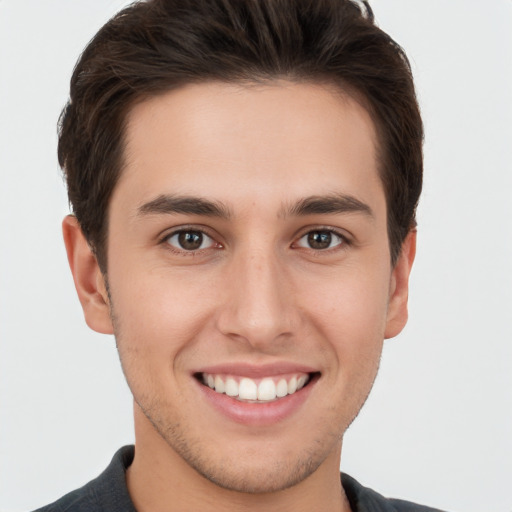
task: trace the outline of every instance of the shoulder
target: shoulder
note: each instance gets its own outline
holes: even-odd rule
[[[67,494],[55,502],[51,504],[38,509],[33,512],[84,512],[88,511],[91,512],[101,510],[94,497],[93,481],[79,489],[77,489]]]
[[[398,499],[391,499],[385,497],[373,490],[362,485],[353,478],[346,474],[342,473],[341,478],[343,486],[353,512],[444,512],[437,509]]]
[[[133,446],[125,446],[116,453],[109,465],[102,474],[82,487],[71,492],[62,497],[54,503],[38,509],[35,512],[136,512],[130,499],[126,485],[125,472],[133,460],[134,452]]]
[[[390,499],[389,501],[397,512],[443,512],[443,511],[426,506],[421,505],[407,501],[396,499]]]

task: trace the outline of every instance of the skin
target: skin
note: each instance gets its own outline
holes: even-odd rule
[[[64,220],[64,235],[71,267],[88,326],[97,331],[115,334],[123,369],[135,401],[136,456],[127,474],[128,488],[138,511],[211,510],[350,510],[338,477],[343,433],[360,410],[374,382],[384,339],[396,336],[407,322],[408,279],[415,252],[415,232],[409,233],[395,267],[390,264],[384,191],[377,171],[375,126],[366,110],[351,97],[326,86],[277,82],[263,86],[212,83],[190,85],[134,106],[128,117],[125,166],[109,205],[108,286],[73,216]],[[265,426],[239,424],[219,412],[204,397],[193,373],[211,365],[242,362],[257,366],[279,362],[312,366],[319,375],[303,404],[283,419]],[[227,217],[156,210],[146,206],[164,194],[206,199],[220,205]],[[360,207],[346,211],[297,213],[293,206],[308,196],[323,197],[325,205],[340,197],[357,201]],[[200,250],[183,250],[175,231],[180,230],[205,231]],[[311,247],[308,232],[332,238],[327,248]]]

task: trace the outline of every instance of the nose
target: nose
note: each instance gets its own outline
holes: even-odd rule
[[[263,352],[271,352],[293,337],[297,329],[300,315],[297,310],[290,273],[283,261],[271,251],[261,251],[237,255],[231,263],[228,274],[226,288],[218,318],[218,328],[225,336],[242,341]]]

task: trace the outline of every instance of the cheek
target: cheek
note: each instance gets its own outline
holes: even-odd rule
[[[310,306],[305,308],[316,312],[316,316],[321,319],[323,324],[332,326],[343,331],[348,331],[366,333],[383,331],[387,311],[389,290],[389,281],[385,276],[354,269],[325,280],[318,293],[308,293],[304,299]]]
[[[191,341],[204,324],[214,302],[213,293],[204,286],[198,279],[184,273],[180,275],[172,275],[168,272],[153,272],[140,273],[145,279],[130,278],[111,282],[111,290],[116,334],[121,349],[137,352],[145,359],[169,357],[173,356]],[[124,275],[135,275],[128,273]]]
[[[304,312],[309,315],[311,320],[324,339],[328,340],[330,348],[339,364],[351,369],[379,359],[386,325],[388,297],[388,281],[385,276],[374,273],[367,273],[354,270],[344,275],[338,275],[323,286],[321,292],[316,294],[308,294],[304,299],[309,305],[304,307]]]
[[[193,280],[185,279],[186,283],[179,283],[180,280],[163,278],[166,276],[148,273],[143,280],[130,279],[119,282],[113,281],[111,288],[116,342],[124,374],[134,397],[139,405],[145,410],[166,406],[170,396],[174,396],[173,400],[181,400],[179,394],[173,394],[172,390],[177,389],[179,379],[188,374],[184,370],[184,362],[188,359],[180,355],[189,353],[198,338],[197,333],[203,328],[209,307],[210,299],[206,294],[199,294]],[[162,394],[159,390],[168,390]]]

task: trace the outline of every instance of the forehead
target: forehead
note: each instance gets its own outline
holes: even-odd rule
[[[219,199],[246,201],[277,198],[294,200],[296,196],[345,192],[344,188],[355,190],[361,195],[383,191],[377,170],[376,132],[374,124],[366,109],[352,97],[336,88],[317,84],[281,82],[267,84],[243,84],[205,83],[187,86],[152,98],[134,106],[127,117],[125,165],[113,198],[120,195],[133,202],[147,201],[157,193],[212,195]]]

